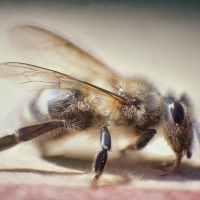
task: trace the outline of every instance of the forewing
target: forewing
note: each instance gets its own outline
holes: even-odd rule
[[[98,59],[90,53],[76,44],[69,38],[61,34],[46,28],[41,27],[33,25],[21,25],[11,29],[11,36],[13,44],[22,51],[22,55],[23,59],[20,61],[24,62],[34,64],[58,71],[62,73],[71,75],[96,85],[99,85],[99,82],[106,82],[115,72],[105,64]]]
[[[115,99],[118,101],[123,101],[123,99],[119,96],[118,95],[96,86],[84,81],[62,73],[52,70],[24,63],[11,62],[9,63],[1,63],[0,66],[0,78],[6,81],[10,82],[15,85],[19,88],[26,91],[38,91],[46,89],[59,89],[63,90],[72,89],[78,89],[92,93],[96,95],[101,95],[110,97]]]
[[[27,92],[38,91],[45,89],[58,88],[59,88],[59,80],[56,74],[52,73],[52,72],[42,68],[39,68],[35,66],[23,63],[1,63],[0,66],[0,78],[11,83],[16,86],[20,89]]]

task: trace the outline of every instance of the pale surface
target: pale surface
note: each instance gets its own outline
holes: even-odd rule
[[[15,61],[25,62],[43,66],[41,55],[34,55],[21,57],[17,49],[13,48],[6,31],[12,26],[20,22],[29,21],[45,25],[74,38],[101,58],[120,73],[136,75],[140,75],[153,81],[163,93],[171,90],[178,94],[185,91],[190,95],[194,105],[197,123],[200,111],[199,68],[200,59],[199,55],[200,49],[200,12],[192,12],[192,7],[188,7],[188,10],[177,9],[169,4],[166,9],[156,9],[145,7],[133,7],[105,4],[93,4],[83,8],[78,6],[60,7],[51,12],[52,8],[35,6],[31,7],[13,7],[1,6],[0,11],[0,22],[1,26],[0,33],[0,62]],[[63,147],[59,142],[56,146],[51,146],[48,155],[66,155],[66,157],[50,158],[44,160],[39,157],[43,152],[32,143],[18,146],[12,149],[0,153],[0,168],[13,169],[31,169],[52,171],[60,173],[66,171],[66,175],[54,174],[18,172],[0,172],[0,185],[7,185],[13,184],[67,186],[90,186],[93,175],[90,173],[93,156],[99,150],[98,141],[93,142],[82,137],[78,137],[67,142]],[[114,144],[105,172],[100,181],[99,185],[109,185],[123,183],[127,183],[126,187],[140,188],[167,189],[200,190],[200,151],[198,142],[196,141],[192,160],[184,160],[179,170],[167,177],[159,177],[155,171],[146,168],[151,162],[140,157],[144,155],[150,160],[168,161],[174,158],[170,150],[162,140],[157,143],[156,137],[147,148],[142,151],[140,155],[129,152],[123,157],[118,154]],[[23,99],[24,93],[20,91],[8,83],[1,81],[0,117],[1,135],[13,132],[20,123],[15,110]]]

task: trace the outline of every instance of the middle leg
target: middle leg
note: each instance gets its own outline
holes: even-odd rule
[[[103,126],[101,127],[100,136],[100,141],[102,149],[98,154],[97,157],[96,156],[92,165],[92,170],[95,174],[94,179],[95,181],[99,179],[104,170],[107,160],[107,152],[111,150],[111,137],[109,132],[107,128],[108,127]]]

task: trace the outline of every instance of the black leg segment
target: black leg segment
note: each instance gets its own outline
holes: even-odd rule
[[[145,147],[148,143],[154,136],[157,132],[155,129],[147,129],[146,131],[142,131],[142,133],[140,130],[140,134],[141,134],[137,139],[135,143],[132,143],[132,142],[125,147],[125,148],[121,150],[121,153],[123,153],[127,150],[140,150]]]
[[[8,149],[18,144],[19,142],[17,138],[19,136],[15,134],[11,134],[13,135],[8,135],[1,138],[0,139],[0,151],[4,151],[2,150]]]
[[[100,177],[103,171],[107,161],[107,150],[104,149],[100,151],[96,159],[95,163],[94,170],[96,174],[94,177],[94,180],[98,180]]]
[[[156,133],[156,130],[154,129],[148,129],[147,132],[140,137],[135,144],[134,147],[135,150],[139,150],[145,147],[149,141],[153,138]]]
[[[29,126],[23,127],[18,129],[17,132],[20,141],[27,141],[37,137],[43,134],[58,128],[60,127],[64,127],[64,122],[60,121],[56,122],[48,122],[40,124]]]
[[[27,141],[42,135],[55,129],[66,126],[64,121],[54,121],[52,122],[47,122],[45,123],[28,126],[17,129],[16,132],[10,135],[5,136],[1,138],[0,139],[0,151],[10,148],[18,144],[18,143]]]
[[[108,127],[102,126],[101,130],[100,141],[102,148],[108,151],[110,151],[111,147],[111,137],[109,132],[107,128]]]
[[[98,154],[94,161],[93,165],[93,169],[92,169],[94,172],[95,173],[94,180],[98,180],[103,172],[106,164],[108,155],[107,153],[111,148],[111,137],[109,132],[107,128],[108,127],[102,126],[100,134],[100,141],[102,148],[102,149]]]

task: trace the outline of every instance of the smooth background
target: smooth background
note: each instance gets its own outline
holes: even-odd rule
[[[9,28],[21,22],[32,22],[47,26],[72,37],[79,43],[87,48],[121,74],[146,77],[154,83],[160,90],[164,94],[171,90],[178,95],[185,91],[191,97],[197,122],[199,122],[200,102],[199,78],[200,26],[200,3],[196,1],[94,1],[52,1],[0,1],[0,62],[15,61],[25,62],[42,65],[41,55],[22,55],[19,49],[14,48],[8,33]],[[158,188],[158,183],[153,181],[159,181],[159,188],[176,188],[198,190],[200,187],[199,182],[200,176],[199,170],[200,161],[199,156],[200,148],[196,140],[193,159],[189,161],[183,160],[183,164],[177,172],[167,177],[157,177],[155,171],[149,170],[142,164],[136,165],[134,161],[136,156],[130,152],[123,159],[113,150],[105,175],[102,179],[102,184],[113,184],[124,181],[128,177],[133,187]],[[63,154],[69,157],[80,157],[80,148],[84,159],[54,159],[51,163],[40,159],[41,151],[32,144],[18,146],[11,150],[5,151],[0,154],[0,164],[2,168],[30,168],[54,171],[62,170],[67,171],[71,167],[72,171],[90,172],[90,167],[93,155],[99,148],[90,141],[84,143],[77,148],[77,143],[82,144],[82,137],[77,137],[61,150],[54,149],[59,154]],[[26,173],[17,173],[1,172],[0,184],[20,183],[34,185],[90,185],[92,174],[62,176]],[[15,111],[19,104],[24,101],[24,93],[8,83],[1,81],[0,118],[1,129],[0,134],[4,135],[12,132],[18,127],[18,117]],[[163,141],[157,142],[155,138],[146,150],[140,153],[155,159],[173,160],[173,154]]]

